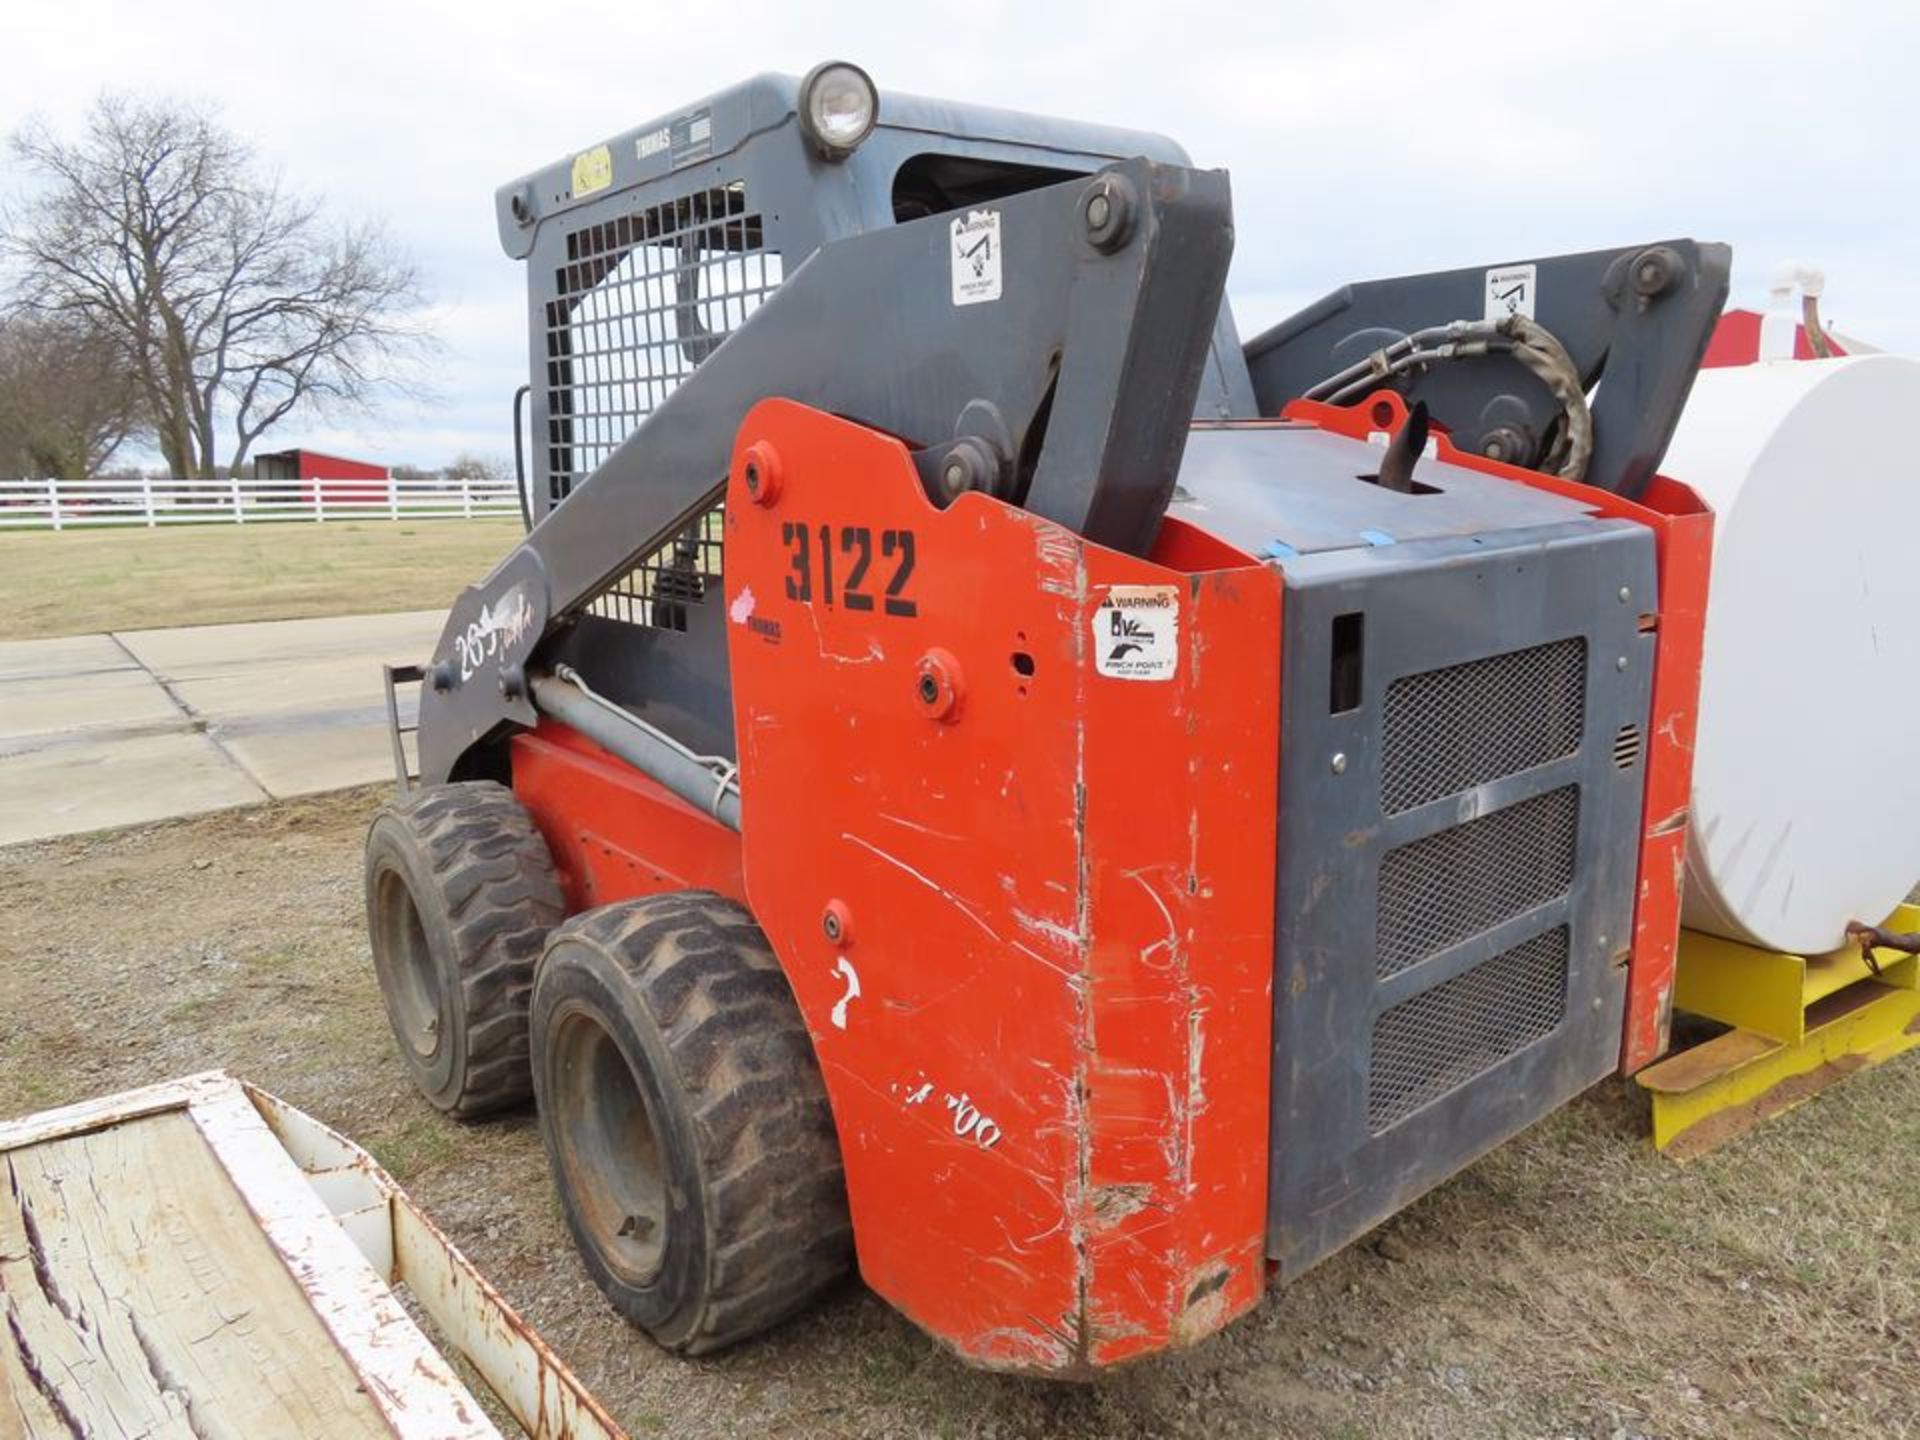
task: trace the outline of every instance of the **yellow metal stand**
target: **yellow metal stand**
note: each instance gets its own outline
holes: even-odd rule
[[[1715,1038],[1672,1055],[1638,1073],[1637,1082],[1651,1093],[1655,1147],[1683,1158],[1702,1152],[1805,1100],[1839,1078],[1920,1045],[1920,960],[1891,951],[1875,951],[1882,972],[1875,977],[1855,946],[1813,958],[1775,953],[1690,931],[1681,932],[1673,1007],[1735,1027]],[[1888,929],[1920,931],[1920,907],[1906,905],[1887,921]]]

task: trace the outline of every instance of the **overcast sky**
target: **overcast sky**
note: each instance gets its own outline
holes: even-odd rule
[[[1828,270],[1827,314],[1836,327],[1894,349],[1920,353],[1920,163],[1915,156],[1920,4],[1899,0],[1804,3],[1464,3],[1325,5],[946,3],[526,3],[92,3],[20,3],[7,6],[0,126],[9,132],[34,111],[70,129],[101,89],[138,89],[207,98],[292,183],[348,214],[380,218],[421,263],[443,345],[432,404],[399,403],[365,419],[291,421],[267,441],[433,465],[462,450],[507,454],[510,394],[524,379],[522,269],[498,250],[491,203],[495,185],[764,69],[800,72],[824,57],[853,59],[889,88],[1163,131],[1182,141],[1198,164],[1232,171],[1238,241],[1230,289],[1243,333],[1251,333],[1343,281],[1686,235],[1733,244],[1736,303],[1758,304],[1780,261],[1811,260]]]

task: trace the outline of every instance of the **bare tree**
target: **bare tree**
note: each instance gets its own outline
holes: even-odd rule
[[[178,475],[199,478],[239,473],[258,437],[302,405],[359,408],[403,376],[405,358],[427,344],[411,319],[421,303],[415,271],[374,226],[332,224],[318,203],[292,194],[207,112],[180,102],[105,95],[96,103],[79,138],[67,140],[36,121],[13,136],[13,153],[43,184],[32,205],[0,224],[0,252],[17,263],[24,302],[37,312],[80,320],[113,337],[138,388],[160,451]]]
[[[141,400],[114,337],[81,320],[17,313],[0,315],[0,474],[73,480],[97,474],[122,443],[141,429]]]
[[[460,452],[444,469],[443,474],[449,480],[481,480],[498,481],[512,478],[512,463],[499,455],[481,455],[471,452]]]
[[[513,477],[512,461],[498,455],[482,455],[464,450],[438,469],[402,463],[391,466],[390,473],[393,478],[403,480],[505,480]]]

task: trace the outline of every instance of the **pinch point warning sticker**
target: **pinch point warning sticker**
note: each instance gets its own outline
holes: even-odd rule
[[[1484,319],[1492,323],[1517,313],[1530,319],[1534,318],[1537,292],[1537,270],[1533,263],[1487,269],[1485,273],[1484,306]]]
[[[1002,268],[1000,212],[993,210],[975,210],[950,221],[950,237],[952,304],[958,306],[997,301],[1002,293]]]
[[[1110,587],[1092,615],[1096,670],[1102,676],[1133,680],[1160,681],[1173,679],[1178,667],[1179,588],[1175,586],[1116,586]]]

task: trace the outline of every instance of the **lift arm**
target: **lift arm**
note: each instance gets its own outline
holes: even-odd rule
[[[428,784],[454,777],[474,748],[511,726],[535,722],[528,678],[542,645],[611,584],[720,497],[739,424],[757,401],[777,395],[852,418],[905,440],[935,498],[986,489],[1113,549],[1144,554],[1171,498],[1231,256],[1231,208],[1227,175],[1132,160],[1086,178],[835,242],[817,251],[487,578],[456,601],[422,688],[420,775]]]
[[[1546,330],[1564,349],[1580,389],[1591,394],[1591,450],[1578,477],[1599,488],[1637,499],[1651,480],[1673,432],[1728,292],[1732,251],[1725,245],[1680,240],[1346,285],[1247,343],[1245,351],[1260,413],[1274,415],[1294,398],[1331,398],[1310,393],[1326,377],[1361,367],[1412,335],[1456,322],[1491,322],[1516,314]],[[1509,353],[1444,356],[1378,382],[1396,386],[1411,405],[1422,402],[1459,448],[1508,463],[1539,468],[1563,409],[1542,378]]]

